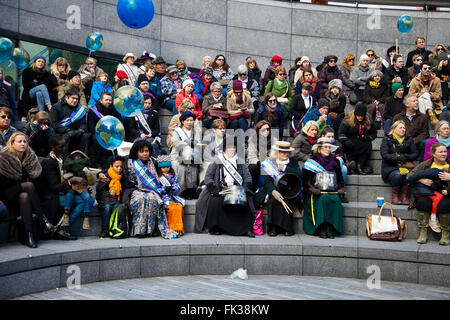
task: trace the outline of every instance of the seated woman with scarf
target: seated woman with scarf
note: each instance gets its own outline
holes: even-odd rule
[[[177,233],[169,228],[165,208],[169,203],[169,199],[163,195],[163,189],[158,180],[155,166],[152,160],[152,145],[147,141],[143,139],[135,142],[131,148],[128,161],[124,167],[124,174],[127,178],[126,185],[124,188],[124,203],[129,202],[132,220],[130,236],[141,237],[151,236],[157,227],[164,239],[172,239],[178,237]]]
[[[344,181],[339,162],[333,154],[337,147],[331,143],[331,139],[321,137],[313,147],[314,156],[304,165],[303,170],[304,177],[303,182],[305,206],[304,205],[303,228],[306,234],[313,235],[318,235],[322,238],[334,238],[335,233],[341,234],[343,230],[343,208],[340,196],[344,194]]]
[[[210,195],[207,207],[206,227],[210,234],[218,234],[225,233],[231,235],[246,235],[249,237],[255,237],[253,230],[253,225],[255,214],[255,210],[250,189],[252,181],[249,171],[244,159],[240,158],[236,152],[238,144],[237,137],[226,137],[222,144],[223,153],[218,154],[208,168],[205,178],[205,184]],[[238,205],[225,203],[226,198],[236,196],[236,194],[230,195],[220,194],[228,190],[232,190],[233,186],[237,186],[241,187],[246,196],[246,203]]]

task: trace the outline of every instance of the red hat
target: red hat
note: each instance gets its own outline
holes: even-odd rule
[[[238,80],[233,80],[233,84],[232,84],[234,92],[235,91],[242,91],[243,89],[242,81]]]
[[[277,62],[282,63],[282,57],[276,55],[272,57],[271,62],[272,63]]]
[[[126,73],[124,73],[126,72],[122,70],[118,70],[115,75],[120,79],[128,79],[128,77]]]

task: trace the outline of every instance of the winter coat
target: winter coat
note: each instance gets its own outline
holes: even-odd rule
[[[394,96],[390,96],[386,101],[385,107],[385,111],[383,115],[383,118],[386,122],[387,118],[392,120],[397,114],[401,113],[404,108],[403,102],[403,98],[397,98]]]
[[[353,70],[357,67],[350,67],[350,69],[346,67],[342,66],[341,65],[340,70],[343,76],[342,82],[343,84],[342,90],[346,93],[348,93],[354,89],[355,88],[355,84],[353,81],[351,75],[352,77]]]
[[[195,81],[194,93],[197,97],[199,101],[201,100],[207,95],[211,93],[211,90],[210,85],[207,89],[205,93],[206,94],[202,94],[205,88],[205,84],[203,83],[203,79],[204,78],[200,77]],[[209,85],[218,80],[214,78],[212,78],[210,83]]]
[[[286,103],[283,103],[285,107],[285,112],[288,113],[290,108],[290,104],[293,96],[292,89],[288,81],[284,80],[280,84],[277,80],[273,80],[268,82],[265,88],[264,97],[267,93],[271,92],[274,93],[277,98],[281,98],[282,97],[288,100],[287,101]]]
[[[59,85],[58,94],[58,101],[61,101],[64,97],[66,93],[69,89],[76,89],[80,95],[79,99],[79,103],[83,106],[86,107],[88,106],[85,94],[84,93],[83,86],[81,85],[78,87],[74,86],[68,82],[64,84],[60,86]]]
[[[30,154],[26,161],[23,164],[16,155],[11,153],[8,150],[4,149],[0,153],[0,200],[8,207],[16,203],[18,195],[22,192],[21,183],[35,179],[39,177],[42,171],[42,168],[34,151],[30,149]]]
[[[0,80],[0,104],[1,106],[5,106],[10,108],[12,112],[12,119],[14,122],[17,118],[17,108],[13,93],[12,92],[11,85],[2,80],[1,82]]]
[[[285,120],[285,111],[283,107],[279,104],[277,103],[275,111],[274,110],[275,115],[275,119],[271,121],[269,121],[268,117],[269,116],[269,112],[266,107],[266,106],[262,101],[260,104],[259,102],[259,107],[254,114],[254,115],[253,121],[255,124],[262,120],[265,120],[270,122],[270,124],[272,129],[277,129],[284,130]]]
[[[437,141],[437,137],[435,136],[427,141],[425,148],[424,155],[423,161],[424,159],[424,161],[429,159],[432,158],[431,151],[431,147],[435,142],[439,142]],[[448,146],[447,149],[447,159],[450,159],[450,146]]]
[[[401,80],[401,84],[406,88],[407,87],[408,79],[408,69],[404,67],[397,71],[394,67],[394,65],[392,65],[385,71],[383,79],[389,87],[389,91],[391,92],[392,88],[392,80],[398,76]]]
[[[327,64],[318,74],[318,78],[321,84],[320,92],[320,96],[322,97],[328,89],[328,84],[331,80],[336,79],[344,80],[343,79],[343,75],[342,73],[336,65],[332,70]]]
[[[227,95],[227,111],[231,114],[238,114],[241,106],[236,103],[236,97],[232,90]],[[251,115],[253,114],[255,110],[254,109],[249,91],[245,90],[244,89],[242,94],[243,102],[243,106],[247,108],[248,113]]]
[[[373,141],[377,136],[377,130],[372,122],[369,130],[365,125],[362,127],[362,131],[360,131],[359,125],[357,121],[355,126],[351,127],[348,121],[349,119],[347,116],[341,123],[338,132],[338,137],[339,141],[345,145],[345,141],[351,139],[360,139],[364,141]]]
[[[50,150],[50,146],[49,146],[48,142],[50,138],[53,134],[54,132],[53,128],[49,126],[50,127],[46,130],[42,130],[38,129],[37,131],[33,130],[32,130],[30,135],[29,138],[29,145],[35,152],[38,157],[45,157],[49,154]]]
[[[129,117],[127,122],[126,131],[126,136],[125,140],[132,143],[136,139],[140,137],[141,133],[148,133],[134,117]],[[144,119],[146,116],[146,121],[151,130],[152,138],[156,138],[161,136],[160,122],[159,115],[158,111],[152,109],[148,114],[144,114]]]
[[[243,82],[243,89],[248,90],[250,93],[252,99],[252,103],[256,101],[259,101],[260,91],[260,90],[258,82],[249,76],[247,82]],[[226,89],[227,93],[233,90],[233,81],[230,81]],[[238,80],[238,75],[235,75],[232,80]]]
[[[149,82],[149,92],[153,94],[156,99],[156,101],[155,102],[160,100],[162,96],[161,87],[161,83],[158,77],[155,76],[147,82]]]
[[[321,83],[319,82],[311,82],[309,83],[313,86],[313,90],[311,92],[310,90],[310,94],[317,102],[320,98],[321,86]],[[302,84],[299,80],[298,82],[297,80],[295,90],[295,95],[301,95],[302,93]]]
[[[226,97],[222,95],[219,98],[217,102],[212,95],[213,94],[208,94],[203,98],[202,107],[202,112],[205,119],[208,119],[212,117],[208,115],[209,110],[211,109],[213,105],[220,103],[222,104],[222,109],[226,111],[227,100],[226,102]]]
[[[177,89],[178,86],[181,91],[182,87],[182,79],[178,78],[175,80],[177,84],[178,85],[176,86],[174,81],[169,78],[166,76],[161,79],[161,90],[163,99],[163,103],[171,99],[175,99],[178,92]]]
[[[95,106],[96,104],[99,100],[102,93],[107,92],[112,92],[113,89],[109,83],[104,83],[100,81],[95,81],[93,84],[92,88],[88,105],[91,106]]]
[[[127,74],[129,82],[131,86],[135,86],[135,85],[140,74],[144,74],[144,71],[135,65],[128,66],[126,63],[121,63],[123,64],[119,64],[117,68],[117,71],[122,70]]]
[[[3,148],[6,144],[11,136],[14,132],[18,131],[16,128],[10,125],[6,132],[0,130],[0,148]]]
[[[390,96],[389,92],[390,93],[388,85],[383,81],[380,82],[380,86],[377,88],[378,87],[373,87],[369,84],[369,80],[368,80],[365,87],[364,92],[364,103],[366,104],[370,104],[374,102],[376,100],[380,101],[381,103],[385,103],[386,99]]]
[[[57,85],[58,87],[56,78],[46,71],[42,73],[35,71],[30,67],[24,70],[22,74],[22,81],[23,89],[21,103],[20,112],[19,116],[25,116],[33,104],[32,100],[29,94],[30,90],[39,85],[44,84],[47,88],[49,94],[51,98],[52,103],[55,103],[57,100],[56,91]]]
[[[200,104],[199,105],[199,100],[197,96],[193,91],[191,95],[187,95],[184,90],[182,90],[176,94],[175,103],[177,110],[184,100],[184,99],[188,99],[192,101],[194,108],[192,112],[194,113],[197,119],[201,120],[203,116],[202,110]]]
[[[101,172],[109,179],[107,182],[103,182],[99,179],[96,185],[96,195],[95,195],[97,202],[99,206],[103,206],[107,204],[115,204],[119,203],[117,196],[113,196],[111,195],[109,185],[111,181],[111,178],[108,173],[106,169],[105,171]],[[122,171],[122,177],[120,181],[121,186],[122,188],[121,193],[119,196],[122,201],[124,187],[126,183],[126,177],[124,173]]]
[[[430,94],[434,109],[438,109],[443,110],[442,100],[441,102],[442,97],[442,93],[441,84],[439,78],[432,74],[430,76],[430,81],[428,90]],[[419,98],[419,94],[424,87],[424,85],[421,80],[421,72],[412,79],[409,90],[409,94],[415,94]]]
[[[355,84],[355,89],[364,90],[366,85],[366,81],[368,80],[370,73],[374,71],[373,69],[368,66],[364,68],[360,66],[356,67],[358,68],[355,68],[352,74],[352,80]]]
[[[400,145],[398,141],[394,139],[392,135],[388,135],[383,138],[380,149],[380,153],[382,158],[381,173],[382,177],[385,182],[388,182],[388,177],[391,172],[398,169],[399,167],[398,163],[403,162],[403,163],[416,160],[418,156],[418,151],[412,137],[406,135],[402,144]]]
[[[396,122],[398,120],[403,120],[406,125],[407,134],[413,138],[416,145],[423,140],[429,138],[429,130],[428,117],[420,112],[421,111],[417,110],[411,122],[406,116],[406,111],[404,108],[401,113],[397,114],[393,119],[393,122]]]
[[[319,126],[319,134],[326,125],[333,127],[333,122],[332,122],[330,117],[328,115],[326,122],[324,123],[319,123],[318,121],[321,115],[317,106],[315,105],[310,108],[309,109],[304,118],[302,122],[302,127],[309,121],[311,120],[316,121]]]
[[[418,54],[422,56],[424,62],[427,61],[428,61],[429,56],[432,52],[426,49],[425,48],[421,49],[416,48],[415,50],[411,51],[408,53],[405,67],[408,68],[413,65],[413,63],[412,59],[414,55]]]
[[[60,102],[53,105],[49,114],[51,120],[52,126],[56,133],[61,135],[65,133],[69,133],[71,131],[80,130],[87,131],[87,114],[79,120],[71,124],[70,126],[66,127],[60,124],[61,121],[69,117],[79,106],[73,107],[69,106],[66,102]],[[82,131],[77,131],[80,133]]]
[[[292,148],[296,149],[295,150],[291,152],[291,156],[294,157],[298,158],[298,160],[304,162],[312,156],[312,148],[313,144],[310,141],[307,135],[307,134],[302,131],[302,132],[295,137],[292,143]]]

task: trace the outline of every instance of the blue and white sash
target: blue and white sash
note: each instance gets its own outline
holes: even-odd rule
[[[185,205],[185,199],[177,195],[171,194],[173,195],[169,195],[174,201],[180,204],[184,207]],[[172,186],[171,182],[163,175],[160,177],[160,181],[161,185],[167,187]]]
[[[218,156],[217,156],[223,165],[225,169],[238,184],[242,186],[243,182],[243,180],[242,176],[238,173],[237,168],[235,168],[233,164],[224,157],[223,153],[219,153]]]
[[[64,119],[60,122],[61,125],[65,127],[70,127],[74,122],[78,121],[84,117],[87,111],[88,110],[79,104],[76,110],[72,112],[72,114],[68,117]]]
[[[142,162],[142,161],[138,159],[132,161],[136,174],[139,179],[146,188],[154,192],[160,197],[166,207],[169,205],[170,201],[169,197],[163,193],[163,189],[157,179],[151,172]]]

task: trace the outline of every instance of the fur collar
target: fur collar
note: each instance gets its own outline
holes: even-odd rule
[[[25,170],[30,178],[33,179],[37,178],[41,174],[42,168],[34,151],[32,151],[28,159],[22,164],[18,158],[18,157],[5,150],[0,151],[0,174],[9,179],[16,181],[22,181],[22,170]]]

